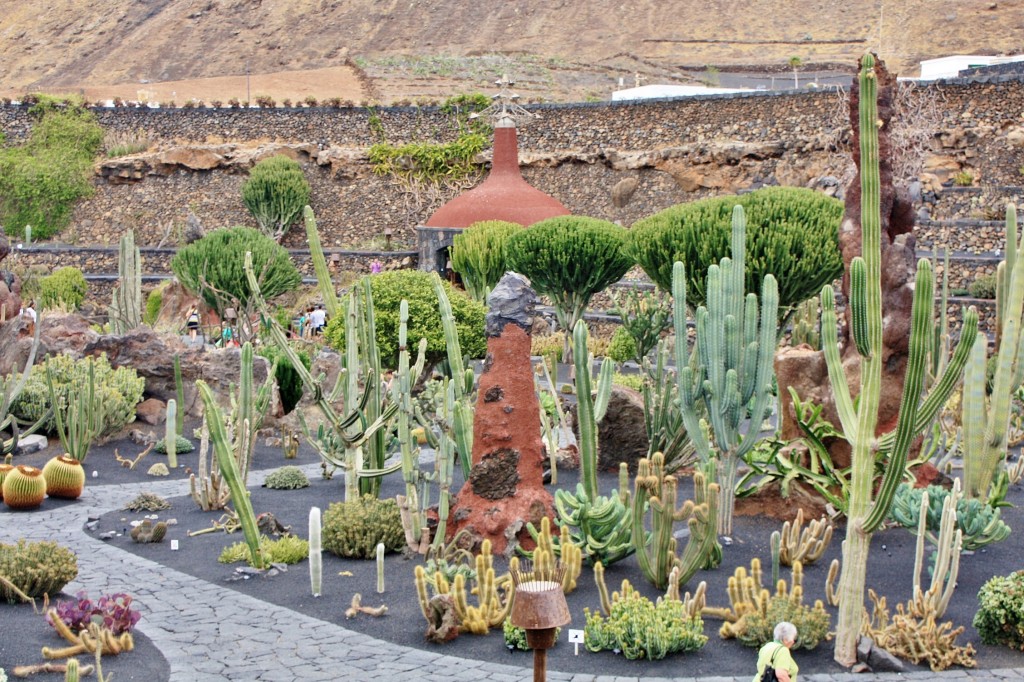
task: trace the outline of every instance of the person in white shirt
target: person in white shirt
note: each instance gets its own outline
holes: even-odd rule
[[[322,305],[318,305],[309,315],[309,322],[311,330],[314,335],[322,335],[326,322],[326,312]]]

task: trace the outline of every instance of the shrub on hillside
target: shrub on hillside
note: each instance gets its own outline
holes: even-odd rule
[[[446,344],[433,285],[433,274],[415,270],[397,270],[369,276],[374,309],[377,342],[379,346],[382,363],[391,368],[397,367],[400,302],[404,299],[409,303],[408,340],[410,349],[415,349],[421,337],[427,339],[427,361],[433,363],[441,362],[446,356]],[[449,283],[442,282],[452,308],[463,354],[473,358],[482,357],[486,350],[484,327],[485,307],[451,287]],[[325,334],[328,344],[340,350],[345,348],[345,322],[340,316],[329,321]]]
[[[263,232],[279,242],[287,230],[300,216],[305,205],[309,203],[310,187],[299,164],[287,156],[279,155],[264,159],[255,165],[250,172],[249,178],[242,186],[243,203],[253,215]]]
[[[843,265],[838,242],[838,230],[843,212],[843,202],[812,190],[783,187],[769,187],[740,196],[719,197],[673,206],[634,224],[630,230],[627,250],[653,281],[664,291],[671,291],[672,268],[675,261],[682,261],[686,267],[687,303],[695,308],[706,303],[705,281],[708,267],[731,254],[731,221],[734,205],[743,205],[746,216],[746,292],[760,294],[764,274],[773,274],[778,282],[780,318],[788,315],[791,309],[820,292],[821,287],[842,275]]]

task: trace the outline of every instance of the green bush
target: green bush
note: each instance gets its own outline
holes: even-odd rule
[[[298,373],[292,365],[287,355],[280,350],[278,346],[268,344],[258,347],[258,355],[266,358],[271,365],[277,360],[275,376],[281,398],[282,408],[285,414],[292,412],[304,394],[304,386]],[[303,365],[308,371],[311,367],[311,361],[308,351],[293,345],[293,348]],[[290,319],[286,322],[290,324]],[[282,327],[287,328],[287,324]]]
[[[288,229],[300,216],[305,205],[309,204],[310,194],[310,187],[299,164],[288,156],[278,155],[259,161],[250,172],[249,179],[242,185],[242,198],[244,204],[252,214],[265,234],[278,242]]]
[[[405,537],[396,501],[392,499],[378,499],[368,494],[356,500],[332,503],[323,516],[322,535],[323,548],[341,557],[369,559],[375,558],[377,544],[383,542],[387,551],[397,551],[405,546]]]
[[[485,304],[487,294],[498,282],[508,269],[506,247],[509,237],[522,230],[522,226],[516,223],[495,220],[474,223],[453,238],[451,253],[452,268],[460,275],[465,289],[472,299]]]
[[[621,651],[624,657],[631,660],[643,658],[654,660],[663,658],[670,653],[694,651],[703,647],[708,639],[703,633],[703,622],[699,616],[691,619],[686,618],[684,605],[677,599],[659,599],[656,604],[631,589],[624,595],[612,602],[610,615],[606,618],[585,608],[585,644],[590,651],[612,650]]]
[[[58,400],[65,403],[72,388],[88,385],[88,363],[76,362],[69,354],[60,354],[48,358],[33,367],[23,390],[10,409],[19,419],[33,423],[45,414],[51,405],[46,381],[47,367],[52,371],[54,390]],[[114,433],[133,421],[135,417],[135,408],[142,398],[145,382],[131,367],[112,368],[105,355],[100,355],[95,362],[95,397],[102,403],[105,420],[104,436]],[[43,430],[50,434],[56,434],[55,422],[52,414],[44,423]]]
[[[291,535],[287,535],[273,541],[265,536],[260,536],[260,547],[261,553],[270,563],[285,564],[289,565],[297,563],[309,557],[308,541]],[[218,558],[219,563],[235,563],[245,561],[251,565],[251,553],[248,545],[244,542],[238,542],[224,548]]]
[[[1007,576],[995,576],[985,583],[979,593],[979,609],[973,620],[973,625],[978,631],[982,642],[986,644],[1007,646],[1012,649],[1024,651],[1024,571],[1018,571]]]
[[[508,240],[507,255],[510,268],[529,278],[535,291],[550,298],[554,303],[559,323],[564,330],[571,330],[581,316],[591,297],[622,277],[634,263],[624,248],[628,233],[625,229],[607,221],[579,216],[559,216],[541,221],[515,234]]]
[[[295,466],[285,466],[269,473],[264,482],[263,486],[271,489],[284,490],[291,490],[304,488],[309,486],[310,482],[308,478],[301,469]]]
[[[612,379],[613,385],[617,385],[634,390],[638,392],[642,391],[644,380],[644,376],[641,374],[628,374],[614,373]]]
[[[39,304],[43,310],[58,308],[69,310],[77,310],[84,301],[87,287],[85,278],[81,270],[74,267],[66,267],[56,270],[50,275],[43,277],[40,281]]]
[[[170,280],[166,281],[152,290],[147,296],[143,322],[151,327],[157,322],[162,305],[163,295]]]
[[[78,571],[77,558],[72,551],[51,541],[29,542],[21,538],[16,545],[0,544],[0,574],[29,597],[38,598],[48,595],[54,599],[66,584],[77,577]],[[21,599],[4,584],[0,582],[0,597],[10,603],[17,603]]]
[[[995,299],[997,280],[995,274],[980,275],[968,285],[968,292],[971,297],[982,299]]]
[[[232,307],[241,312],[248,309],[252,294],[244,272],[245,252],[251,252],[253,267],[265,299],[270,300],[281,294],[299,288],[302,277],[292,262],[286,249],[257,230],[245,227],[233,227],[214,231],[178,251],[171,261],[171,268],[182,285],[192,293],[199,296],[222,317],[224,309]]]
[[[718,197],[674,206],[635,223],[630,230],[627,250],[653,281],[664,291],[671,291],[672,268],[675,261],[682,261],[686,267],[687,303],[694,307],[705,304],[705,281],[708,267],[731,254],[731,219],[734,205],[743,205],[746,215],[746,292],[760,294],[764,274],[773,274],[778,282],[780,318],[788,315],[790,309],[820,292],[821,287],[843,274],[843,264],[838,242],[838,230],[844,209],[841,201],[806,188],[770,187],[740,196]]]
[[[373,299],[377,339],[382,363],[391,368],[397,367],[400,300],[407,299],[409,312],[408,327],[408,340],[410,348],[415,348],[420,338],[427,338],[427,361],[433,363],[441,362],[446,356],[446,344],[436,297],[433,288],[433,274],[415,270],[396,270],[369,276]],[[443,286],[450,301],[463,354],[475,358],[482,357],[486,351],[484,328],[485,308],[443,282]],[[333,347],[342,351],[345,347],[345,322],[340,316],[329,321],[325,334],[326,341]]]
[[[60,232],[68,224],[75,202],[92,194],[93,161],[102,146],[103,132],[92,113],[77,103],[68,102],[59,106],[53,98],[41,97],[39,102],[29,111],[34,123],[28,142],[18,147],[0,148],[0,219],[7,234],[21,238],[26,225],[32,225],[33,239],[42,240]]]
[[[609,345],[608,352],[608,357],[618,363],[622,363],[636,358],[637,354],[637,344],[633,337],[625,327],[620,326],[615,329]]]

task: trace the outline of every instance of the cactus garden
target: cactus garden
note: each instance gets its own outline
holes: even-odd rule
[[[143,322],[140,254],[130,233],[119,242],[119,283],[97,338],[78,356],[52,352],[45,321],[12,333],[25,357],[0,383],[0,665],[8,676],[57,670],[71,680],[92,665],[117,680],[186,680],[199,669],[211,679],[280,679],[292,674],[278,661],[336,656],[375,676],[374,657],[397,656],[398,673],[418,674],[406,658],[526,679],[537,632],[518,625],[542,584],[572,619],[558,624],[546,665],[559,679],[713,677],[750,679],[758,651],[780,621],[798,626],[794,655],[802,674],[982,669],[1004,678],[1024,669],[1024,615],[1020,534],[1024,528],[1024,245],[1013,204],[1005,208],[1005,252],[994,276],[995,333],[986,335],[972,306],[948,324],[948,286],[931,258],[914,259],[911,218],[894,183],[890,132],[895,77],[871,54],[863,56],[849,103],[856,172],[843,203],[806,189],[772,188],[671,207],[626,229],[606,221],[563,214],[525,228],[493,221],[469,228],[452,244],[453,277],[397,269],[340,282],[325,258],[300,166],[290,160],[254,173],[244,202],[264,230],[237,227],[181,248],[172,265],[186,292],[233,334],[197,349],[184,327],[159,335]],[[330,320],[310,335],[274,304],[300,287],[301,277],[279,242],[301,213],[317,283],[311,293]],[[142,333],[160,362],[122,364],[115,339]],[[798,348],[812,383],[787,382],[782,345]],[[181,662],[205,648],[237,649],[235,664]],[[620,444],[613,426],[629,410],[644,443]],[[614,301],[615,333],[592,310],[603,295]],[[640,280],[655,293],[605,293]],[[275,191],[287,193],[287,210],[268,210]],[[555,321],[560,336],[541,332],[542,312]]]

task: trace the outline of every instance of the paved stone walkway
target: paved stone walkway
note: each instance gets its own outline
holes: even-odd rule
[[[24,526],[7,523],[0,527],[0,541],[11,542],[23,537],[33,540],[54,539],[77,552],[80,572],[68,590],[86,589],[89,593],[130,592],[144,617],[138,627],[170,662],[171,682],[214,682],[218,680],[311,681],[340,679],[371,680],[386,677],[389,682],[516,682],[531,679],[532,673],[526,668],[453,657],[383,642],[288,609],[263,602],[224,587],[205,582],[97,541],[81,530],[86,519],[118,508],[142,489],[167,497],[187,494],[187,483],[162,481],[128,485],[88,486],[78,504],[22,517],[32,522]],[[996,682],[1024,679],[1024,668],[1010,670],[927,672],[903,674],[830,674],[800,675],[801,682],[860,682],[940,679],[944,681]],[[666,682],[668,678],[603,676],[549,672],[549,681],[590,682]],[[750,677],[701,677],[699,682],[750,682]],[[263,472],[252,472],[250,483],[259,484]],[[670,679],[680,682],[696,682],[698,678],[682,676]],[[253,626],[254,614],[258,614],[259,628]]]

